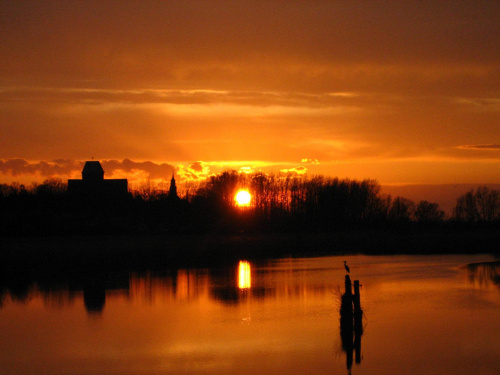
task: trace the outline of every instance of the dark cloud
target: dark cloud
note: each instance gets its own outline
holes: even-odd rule
[[[122,172],[126,173],[143,172],[146,174],[146,178],[155,179],[170,179],[175,170],[175,166],[165,163],[160,164],[149,161],[139,162],[135,162],[125,158],[123,161],[113,160],[106,160],[100,161],[106,174],[113,174]]]
[[[64,103],[68,105],[83,104],[90,107],[95,107],[112,104],[120,104],[121,106],[138,108],[142,105],[160,104],[183,105],[192,105],[229,104],[249,106],[274,106],[297,107],[324,108],[335,106],[349,106],[358,105],[366,99],[353,94],[339,93],[306,94],[302,93],[245,91],[241,90],[226,91],[208,90],[141,90],[131,89],[127,90],[99,89],[90,90],[86,89],[48,88],[31,88],[7,87],[0,90],[0,102],[7,103],[11,106],[17,104],[43,103],[45,105],[55,103]]]
[[[422,71],[429,72],[438,64],[450,64],[459,68],[479,64],[496,67],[499,56],[498,43],[500,3],[493,1],[396,1],[368,2],[360,0],[344,1],[252,1],[182,2],[149,0],[139,1],[64,2],[48,0],[38,2],[2,1],[0,48],[2,77],[12,81],[67,83],[98,86],[107,84],[142,87],[151,85],[181,87],[183,82],[197,82],[206,87],[214,83],[223,87],[232,82],[263,86],[280,81],[282,86],[293,76],[293,81],[303,83],[314,78],[331,86],[335,81],[334,76],[325,75],[326,65],[339,72],[337,79],[345,75],[345,67],[353,67],[353,74],[364,80],[365,68],[370,65],[388,68],[383,80],[396,75],[404,78],[409,67],[426,65]]]
[[[48,177],[66,175],[70,175],[76,171],[81,171],[83,167],[83,162],[66,159],[60,159],[48,162],[46,161],[42,161],[31,163],[23,159],[8,159],[6,160],[0,160],[0,173],[7,175],[16,176],[24,175],[26,174],[39,175],[43,177]]]
[[[198,161],[196,162],[191,165],[190,164],[190,169],[191,169],[197,172],[201,172],[203,171],[203,167],[201,162]]]
[[[59,159],[51,161],[30,162],[23,159],[9,159],[5,160],[0,160],[0,174],[9,175],[15,177],[25,175],[34,175],[46,178],[55,176],[66,177],[74,176],[80,173],[85,162],[67,159]],[[150,161],[136,162],[125,158],[123,161],[113,160],[100,160],[101,164],[107,176],[112,176],[116,174],[126,177],[127,174],[134,174],[139,172],[143,178],[155,179],[170,179],[175,170],[175,166],[165,163],[155,163]]]

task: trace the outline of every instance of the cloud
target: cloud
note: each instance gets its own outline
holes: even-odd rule
[[[300,160],[302,161],[300,162],[304,163],[308,163],[317,165],[320,164],[318,160],[319,159],[304,158]]]
[[[203,167],[201,162],[198,161],[196,162],[192,164],[191,164],[189,168],[193,170],[193,171],[200,172],[203,170]]]
[[[210,166],[206,163],[202,161],[197,161],[192,163],[187,166],[181,164],[177,166],[177,174],[181,181],[198,181],[207,178],[212,172]]]
[[[67,159],[60,159],[52,161],[48,161],[31,162],[21,159],[14,159],[0,160],[0,173],[6,175],[10,175],[15,177],[26,174],[37,175],[44,177],[48,177],[68,175],[68,176],[81,171],[83,167],[83,162]]]
[[[373,80],[366,80],[368,74],[382,86],[386,88],[388,79],[404,85],[403,89],[414,87],[426,77],[434,81],[433,74],[456,73],[451,67],[457,66],[459,70],[469,69],[496,74],[499,51],[495,48],[499,6],[498,2],[478,1],[473,8],[466,2],[443,2],[427,1],[423,6],[416,2],[387,1],[367,4],[362,1],[338,2],[325,0],[312,2],[294,2],[292,6],[280,1],[251,2],[238,0],[229,2],[190,4],[190,2],[144,1],[120,7],[111,2],[81,2],[77,11],[72,7],[62,7],[51,1],[36,2],[27,7],[21,2],[3,2],[0,20],[4,31],[0,51],[2,58],[2,73],[6,82],[54,82],[54,84],[102,87],[171,87],[180,89],[192,88],[194,82],[217,93],[232,86],[270,89],[277,87],[286,92],[302,90],[306,86],[336,97],[349,97],[354,90],[345,83],[356,82],[358,87],[373,87]],[[418,81],[410,79],[409,68],[417,71]],[[483,73],[481,79],[487,82],[492,80]],[[470,91],[470,85],[465,83],[463,92]],[[477,80],[479,76],[469,73],[465,75]]]
[[[113,175],[120,174],[120,175],[140,172],[148,179],[170,179],[175,170],[175,166],[165,163],[160,163],[160,164],[149,161],[139,162],[135,162],[125,158],[123,161],[111,160],[103,160],[101,163],[106,174]]]
[[[14,159],[0,160],[0,173],[4,175],[15,177],[26,175],[45,178],[53,177],[70,178],[79,178],[84,165],[84,161],[73,160],[69,159],[59,159],[51,161],[45,161],[31,162],[24,159]],[[129,178],[130,180],[141,179],[161,179],[168,180],[175,171],[175,166],[165,163],[156,163],[149,161],[137,162],[127,159],[121,161],[115,160],[100,160],[101,164],[105,172],[105,178]]]
[[[466,145],[455,147],[459,149],[472,150],[500,150],[500,144],[479,144],[475,145]]]
[[[97,89],[75,88],[31,87],[2,87],[0,91],[0,104],[12,110],[13,106],[33,105],[43,103],[42,110],[46,112],[48,108],[56,107],[52,110],[56,113],[64,112],[68,114],[81,115],[82,110],[85,114],[92,113],[98,113],[102,116],[103,112],[144,111],[162,115],[182,117],[191,117],[218,116],[222,117],[235,116],[243,117],[298,116],[308,115],[312,116],[357,113],[366,98],[354,96],[333,96],[329,94],[293,93],[274,91],[268,91],[228,90],[224,91],[196,89],[188,90],[144,89]]]
[[[255,171],[252,167],[248,166],[244,166],[239,168],[239,172],[246,174],[250,174],[255,173]]]
[[[257,170],[279,168],[287,164],[280,165],[257,161],[251,162],[247,161],[231,162],[215,162],[197,161],[185,164],[177,164],[161,163],[150,161],[135,161],[128,159],[119,160],[111,159],[99,160],[105,172],[105,178],[127,178],[130,183],[141,183],[148,180],[152,180],[156,183],[170,180],[173,173],[179,182],[200,181],[217,173],[230,169],[238,170],[243,173],[252,173]],[[50,177],[57,177],[63,179],[74,178],[81,179],[81,174],[85,161],[70,159],[60,159],[49,161],[31,161],[19,158],[0,159],[0,176],[20,179],[24,182],[35,181],[39,182]],[[304,174],[308,169],[303,166],[280,170],[286,173]]]
[[[280,172],[288,174],[297,175],[302,175],[307,173],[308,170],[309,169],[303,166],[297,166],[297,167],[281,169]]]
[[[483,109],[487,109],[497,111],[500,109],[500,98],[497,98],[485,97],[483,98],[460,98],[456,99],[457,103],[477,107]]]

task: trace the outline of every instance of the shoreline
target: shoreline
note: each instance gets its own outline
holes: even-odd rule
[[[130,234],[108,235],[61,235],[30,237],[1,237],[0,242],[0,273],[6,275],[20,273],[51,273],[85,271],[142,270],[174,267],[201,267],[222,265],[244,259],[253,261],[274,258],[320,256],[354,254],[377,255],[404,255],[459,254],[489,253],[495,256],[500,256],[500,232],[492,229],[455,230],[438,230],[430,228],[425,230],[401,231],[375,229],[312,233],[308,232],[213,234]]]

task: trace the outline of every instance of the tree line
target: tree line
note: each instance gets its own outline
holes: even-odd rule
[[[437,203],[424,200],[416,202],[404,197],[381,194],[381,186],[376,180],[366,179],[362,181],[327,177],[319,175],[311,177],[305,176],[257,173],[251,174],[242,174],[231,170],[211,177],[202,184],[191,197],[193,202],[200,199],[214,202],[216,206],[229,208],[234,205],[233,196],[238,189],[245,188],[251,193],[253,200],[251,210],[263,223],[276,224],[283,220],[288,224],[295,221],[305,226],[319,227],[342,227],[360,224],[401,223],[435,224],[446,222],[486,224],[500,221],[500,191],[490,189],[485,186],[480,186],[457,198],[457,202],[452,214],[448,217]]]
[[[32,184],[27,187],[18,183],[0,184],[0,231],[5,234],[87,233],[114,232],[222,231],[235,232],[244,230],[285,231],[338,230],[368,226],[436,226],[448,224],[457,225],[500,225],[500,192],[481,186],[458,197],[454,212],[448,218],[437,203],[426,201],[414,202],[404,197],[381,194],[381,187],[377,181],[368,179],[362,181],[321,176],[300,176],[289,174],[239,173],[235,171],[226,171],[195,185],[187,185],[180,199],[169,197],[168,190],[146,183],[131,191],[125,199],[112,201],[95,197],[73,197],[67,194],[67,183],[60,179],[52,178],[40,184]],[[249,207],[238,207],[233,199],[239,189],[249,190],[253,200]]]

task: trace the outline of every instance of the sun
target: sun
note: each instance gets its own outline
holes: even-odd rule
[[[249,192],[245,190],[239,190],[235,196],[235,200],[237,205],[242,206],[247,206],[250,204],[251,200],[251,196]]]

